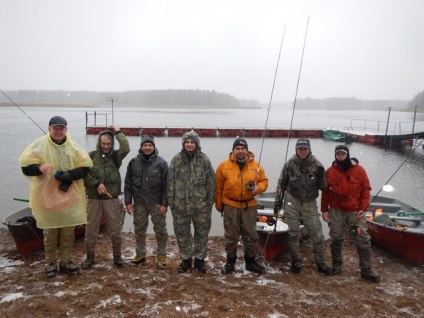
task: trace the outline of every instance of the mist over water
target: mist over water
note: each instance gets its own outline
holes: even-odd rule
[[[68,130],[74,140],[90,152],[96,148],[97,135],[85,135],[85,110],[81,108],[25,108],[25,115],[17,108],[0,108],[1,151],[0,156],[2,181],[0,185],[0,218],[25,207],[26,203],[13,200],[13,198],[28,198],[29,180],[22,175],[18,162],[18,157],[26,146],[44,133],[29,119],[33,120],[47,133],[48,120],[56,114],[65,117],[68,122]],[[421,194],[424,189],[423,169],[424,165],[424,149],[419,146],[413,154],[411,147],[400,150],[390,150],[353,142],[349,147],[351,156],[357,158],[367,171],[372,185],[372,194],[377,194],[389,179],[394,190],[389,193],[381,191],[380,195],[398,198],[417,208],[424,210],[424,198]],[[192,127],[257,128],[265,128],[267,109],[156,109],[152,110],[138,109],[115,109],[113,120],[115,125],[137,127],[186,127],[189,131]],[[293,155],[296,139],[278,138],[252,138],[246,137],[249,147],[264,168],[269,179],[269,191],[274,191],[280,171],[285,161]],[[341,129],[348,127],[354,118],[383,121],[387,120],[387,112],[298,111],[293,115],[293,128],[312,128],[321,129],[331,126]],[[231,150],[233,138],[212,138],[200,137],[202,151],[208,155],[215,169],[221,161],[227,157]],[[311,139],[312,152],[327,168],[334,159],[334,148],[337,143],[322,139]],[[182,149],[181,137],[155,137],[159,154],[169,163],[174,155]],[[271,110],[267,127],[289,129],[292,112],[286,109]],[[140,137],[128,136],[132,152],[124,159],[120,174],[124,178],[128,162],[138,153]],[[222,217],[215,211],[213,215],[211,235],[223,235]],[[397,123],[403,121],[412,121],[413,114],[409,113],[392,112],[390,121]],[[124,229],[132,231],[132,217],[127,214]],[[173,235],[171,214],[168,210],[168,232]],[[110,113],[110,109],[89,109],[88,111],[106,112]],[[416,126],[414,131],[423,131],[424,127]],[[109,113],[108,124],[112,124],[112,117]],[[106,123],[98,121],[98,126]],[[150,224],[149,233],[153,232]]]

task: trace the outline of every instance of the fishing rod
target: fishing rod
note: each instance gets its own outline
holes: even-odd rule
[[[19,106],[2,90],[0,90],[12,103],[14,105],[24,114],[26,115],[28,119],[32,121],[44,134],[47,134],[31,117]]]
[[[301,58],[296,87],[294,100],[293,103],[292,113],[291,120],[287,137],[288,140],[287,143],[286,153],[284,162],[287,162],[288,150],[289,152],[290,137],[292,129],[295,110],[296,109],[296,105],[299,86],[302,68],[305,50],[308,31],[309,25],[309,20],[310,16],[308,14],[308,16],[305,33]],[[282,204],[283,198],[283,193],[279,193],[279,202],[281,202]]]
[[[291,122],[288,135],[288,141],[290,138],[290,133],[292,129],[293,120],[297,97],[300,80],[301,70],[302,68],[305,49],[308,29],[309,25],[309,15],[308,17],[305,35],[304,39],[300,66],[299,70],[297,83],[295,96],[292,115]],[[273,86],[271,96],[266,123],[262,134],[262,138],[261,155],[262,153],[262,148],[264,141],[265,134],[271,105],[271,101],[274,88],[274,85]],[[278,221],[278,211],[274,210],[275,217],[274,230],[272,231],[276,232],[277,225]],[[269,231],[263,249],[264,251],[267,245],[270,233]],[[285,162],[287,161],[288,145],[287,143],[287,148],[286,153]],[[275,77],[274,79],[274,83],[275,85]],[[259,159],[259,161],[261,157],[260,155]],[[285,33],[285,28],[284,31]],[[278,63],[277,66],[278,68]]]
[[[293,105],[291,120],[288,135],[287,137],[288,139],[286,151],[285,162],[287,161],[288,149],[289,149],[290,137],[293,124],[294,115],[296,107],[297,98],[300,80],[302,67],[303,65],[303,61],[306,43],[307,36],[309,25],[309,14],[308,17],[306,28],[303,45],[301,60],[299,69],[297,82],[294,100]]]
[[[285,23],[283,31],[283,33],[280,45],[278,57],[274,75],[274,77],[271,91],[270,98],[268,106],[267,115],[264,128],[262,132],[261,137],[262,138],[259,157],[258,162],[258,166],[255,179],[258,177],[259,172],[259,168],[261,160],[263,149],[266,132],[268,124],[270,110],[271,108],[272,100],[275,86],[278,70],[281,54],[284,40],[285,36],[286,28],[287,23]],[[269,233],[268,233],[263,250],[258,254],[263,254],[269,238]],[[276,231],[277,218],[276,216],[274,231]],[[256,179],[255,182],[256,184]]]

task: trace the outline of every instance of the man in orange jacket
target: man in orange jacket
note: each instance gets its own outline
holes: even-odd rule
[[[256,262],[256,244],[258,237],[256,230],[257,204],[256,195],[266,191],[268,184],[268,179],[262,166],[256,161],[253,152],[248,151],[248,145],[245,139],[239,138],[233,142],[233,149],[228,158],[219,164],[216,173],[216,190],[215,205],[218,212],[223,213],[224,220],[225,242],[225,246],[227,257],[227,263],[221,268],[221,273],[228,274],[234,271],[237,255],[237,246],[240,234],[242,238],[244,247],[244,257],[246,265],[246,270],[261,274],[265,274],[265,268]]]

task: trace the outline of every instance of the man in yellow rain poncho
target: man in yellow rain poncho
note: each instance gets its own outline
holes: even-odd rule
[[[23,172],[30,180],[29,201],[32,212],[37,222],[37,227],[43,229],[46,266],[46,273],[48,277],[54,277],[58,268],[56,250],[60,244],[60,269],[70,274],[78,272],[79,266],[72,261],[71,257],[75,234],[75,226],[85,224],[87,220],[86,211],[86,197],[83,180],[82,179],[93,165],[92,161],[87,152],[73,141],[67,130],[67,122],[63,117],[55,116],[49,122],[49,134],[36,139],[24,150],[19,159],[19,163]]]

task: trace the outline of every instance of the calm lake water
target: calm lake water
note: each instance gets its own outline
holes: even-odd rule
[[[74,140],[89,151],[95,149],[97,136],[85,134],[85,108],[22,108],[26,115],[16,107],[0,109],[1,150],[0,155],[2,181],[0,185],[0,219],[9,214],[26,206],[26,203],[13,200],[13,198],[27,198],[29,182],[21,173],[17,160],[23,149],[37,137],[44,133],[31,120],[37,123],[45,132],[51,116],[60,115],[68,120],[68,130]],[[368,173],[373,188],[372,193],[376,194],[389,179],[395,191],[388,193],[383,191],[380,195],[398,198],[424,211],[424,173],[424,151],[421,145],[413,152],[411,147],[401,150],[389,150],[357,143],[352,143],[350,147],[351,156],[357,157]],[[153,126],[192,127],[231,127],[264,128],[268,109],[182,109],[162,108],[153,110],[128,108],[115,108],[113,122],[120,126]],[[381,111],[295,111],[292,128],[313,128],[322,129],[330,126],[342,129],[350,126],[352,119],[387,121],[388,113]],[[294,153],[294,145],[296,140],[283,138],[270,138],[263,140],[259,138],[247,138],[249,149],[254,152],[266,171],[269,181],[269,191],[274,191],[280,171],[286,159],[286,150],[289,159]],[[227,157],[231,149],[233,138],[201,138],[202,151],[208,155],[214,167]],[[322,139],[311,139],[313,153],[327,168],[334,159],[334,148],[336,143]],[[161,156],[169,162],[175,154],[181,150],[181,137],[156,137],[156,145]],[[290,128],[292,111],[288,109],[271,109],[267,128]],[[403,133],[412,126],[413,113],[391,112],[390,121],[398,130],[401,123]],[[124,161],[120,172],[124,178],[128,161],[136,155],[139,147],[140,137],[129,137],[131,152]],[[223,235],[222,220],[219,213],[215,212],[213,216],[211,235]],[[125,230],[132,231],[132,217],[127,215],[125,222]],[[171,213],[168,213],[168,233],[173,234]],[[98,108],[87,111],[110,112],[110,109]],[[414,131],[423,131],[424,127],[417,125]],[[108,124],[112,124],[112,117],[109,113]],[[416,120],[424,121],[423,115]],[[99,126],[105,123],[98,121]],[[148,232],[153,233],[150,226]]]

